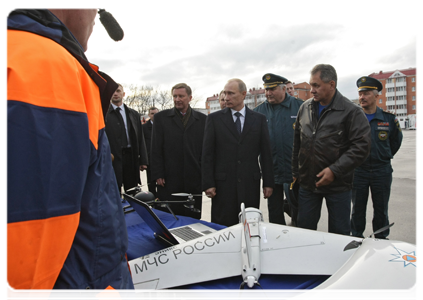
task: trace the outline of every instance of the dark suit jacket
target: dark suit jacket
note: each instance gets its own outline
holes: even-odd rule
[[[201,194],[201,164],[202,146],[206,116],[199,112],[192,110],[190,118],[185,128],[184,128],[180,117],[175,112],[174,108],[155,113],[152,134],[151,163],[152,180],[156,180],[159,178],[165,178],[165,187],[157,186],[157,195],[160,200],[186,200],[182,198],[171,197],[171,193],[182,193]],[[186,215],[183,205],[172,205],[172,208],[176,214]],[[201,197],[197,197],[195,207],[201,210]]]
[[[147,152],[149,160],[150,161],[151,142],[152,133],[152,129],[153,123],[152,125],[151,120],[149,120],[144,124],[142,125],[144,137],[145,143],[147,148]]]
[[[133,160],[136,162],[130,172],[134,179],[134,184],[141,183],[139,166],[144,165],[148,165],[147,151],[144,139],[140,116],[136,111],[128,107],[124,104],[125,111],[129,128],[129,136],[132,148]],[[118,184],[119,188],[122,184],[123,176],[122,163],[121,134],[121,126],[125,126],[119,120],[118,115],[111,104],[106,116],[106,133],[110,143],[111,151],[114,157],[113,166]]]
[[[212,187],[216,187],[216,195],[212,200],[212,207],[211,222],[229,226],[239,223],[238,218],[241,203],[244,202],[246,207],[252,207],[259,208],[260,200],[260,179],[263,178],[263,187],[274,187],[273,164],[268,129],[265,116],[246,108],[246,115],[242,133],[239,137],[230,109],[226,108],[211,114],[207,118],[203,145],[202,166],[202,173],[203,191]],[[261,158],[261,162],[259,167],[259,154]]]

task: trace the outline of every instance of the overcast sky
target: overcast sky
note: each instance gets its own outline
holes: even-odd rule
[[[417,1],[412,0],[392,1],[311,1],[307,0],[291,1],[221,1],[217,0],[211,1],[77,1],[60,3],[66,7],[101,7],[112,13],[125,32],[124,40],[117,42],[111,40],[97,17],[93,33],[89,41],[87,55],[89,60],[122,84],[150,85],[169,90],[175,83],[184,82],[192,87],[195,97],[200,99],[196,107],[204,107],[206,98],[220,92],[229,78],[241,78],[250,88],[262,86],[262,76],[268,72],[281,75],[297,83],[309,81],[309,72],[315,64],[324,63],[333,65],[338,73],[338,90],[350,99],[357,98],[356,80],[361,76],[376,72],[416,67]],[[58,5],[56,1],[36,1],[38,7],[54,7]],[[12,2],[17,7],[31,7],[35,3],[27,1]]]

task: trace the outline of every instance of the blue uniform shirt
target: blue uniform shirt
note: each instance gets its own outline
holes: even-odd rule
[[[391,160],[401,146],[403,135],[398,121],[395,115],[384,111],[380,108],[378,106],[374,118],[369,122],[371,129],[371,150],[370,154],[362,165],[361,165],[355,170],[362,171],[369,171],[392,172]]]

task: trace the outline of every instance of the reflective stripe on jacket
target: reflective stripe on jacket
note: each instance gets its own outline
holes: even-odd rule
[[[88,63],[83,54],[74,51],[78,46],[76,40],[67,40],[71,35],[50,12],[43,10],[9,15],[8,23],[8,174],[8,280],[11,287],[19,289],[83,288],[103,289],[110,285],[120,288],[116,278],[122,278],[122,265],[127,247],[127,236],[121,201],[111,163],[110,149],[104,129],[105,102],[109,102],[118,85],[105,74],[99,75],[97,67]],[[54,23],[50,28],[45,25]]]

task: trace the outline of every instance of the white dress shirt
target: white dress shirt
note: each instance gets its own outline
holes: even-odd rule
[[[242,109],[238,112],[241,113],[240,119],[241,125],[241,132],[242,132],[244,125],[245,119],[245,115],[246,111],[245,104]],[[231,109],[231,111],[233,118],[234,122],[236,122],[237,116],[234,114],[238,111]]]

